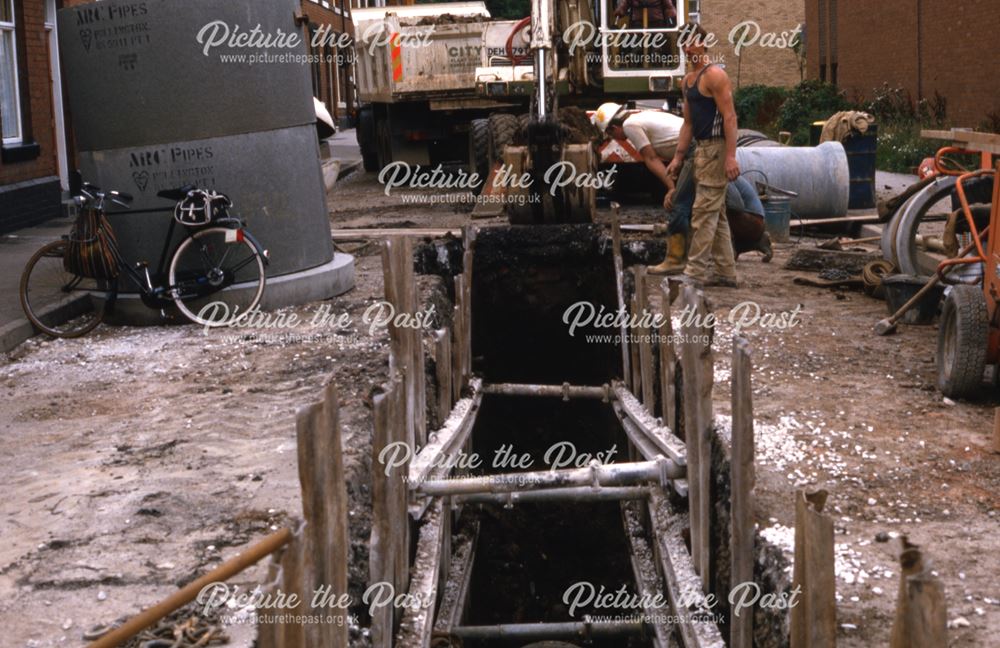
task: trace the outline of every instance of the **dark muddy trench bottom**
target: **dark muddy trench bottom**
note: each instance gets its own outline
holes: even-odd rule
[[[475,626],[541,623],[582,623],[588,615],[595,620],[617,620],[631,615],[632,610],[594,605],[601,593],[637,592],[619,502],[573,502],[559,501],[510,505],[479,505],[480,532],[469,594],[469,610],[466,623]],[[473,433],[473,452],[484,460],[482,474],[585,466],[592,458],[605,463],[628,460],[626,442],[609,404],[598,402],[499,396],[487,396]],[[646,638],[624,635],[591,639],[586,646],[627,648],[653,645]],[[533,639],[466,640],[463,646],[529,646]]]
[[[498,229],[481,235],[476,244],[473,299],[473,345],[479,372],[486,382],[599,385],[620,374],[618,349],[614,345],[587,343],[580,335],[570,336],[563,318],[567,308],[580,301],[613,308],[616,302],[610,250],[603,248],[592,226]],[[630,616],[633,610],[593,605],[598,593],[638,592],[619,501],[573,502],[562,500],[513,504],[480,504],[469,506],[481,522],[464,623],[470,626],[583,623],[588,615],[596,621]],[[586,467],[593,459],[604,464],[630,461],[626,437],[609,403],[589,400],[486,395],[471,436],[471,452],[483,463],[473,474],[495,474]],[[623,635],[580,639],[549,626],[551,633],[487,639],[464,638],[464,647],[527,646],[577,646],[628,648],[653,645],[647,637]]]

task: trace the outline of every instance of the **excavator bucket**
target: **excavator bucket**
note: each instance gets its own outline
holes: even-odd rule
[[[534,183],[529,187],[513,186],[506,188],[506,213],[511,224],[535,224],[586,223],[592,221],[596,203],[596,190],[592,187],[581,187],[571,184],[555,189],[555,196],[548,188],[536,189]],[[586,144],[570,144],[564,146],[562,159],[573,164],[579,171],[596,169],[596,159],[592,147]],[[519,177],[529,172],[529,154],[526,146],[507,146],[504,153],[504,163],[511,172],[511,177]]]

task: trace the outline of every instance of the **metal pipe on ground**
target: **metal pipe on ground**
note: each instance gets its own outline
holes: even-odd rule
[[[559,397],[566,401],[573,398],[592,399],[598,399],[609,403],[612,394],[610,385],[606,384],[599,386],[581,386],[565,383],[558,385],[525,384],[503,383],[497,383],[484,385],[484,392],[488,394],[497,394],[515,396]]]
[[[648,489],[640,486],[626,487],[597,487],[588,486],[575,488],[544,489],[535,491],[500,493],[481,493],[461,495],[454,498],[455,504],[492,503],[506,505],[534,502],[552,502],[569,501],[574,502],[597,501],[616,501],[644,499],[648,497]]]
[[[571,622],[549,623],[504,624],[489,626],[460,626],[452,628],[451,635],[466,640],[487,640],[510,639],[528,640],[535,639],[572,639],[585,640],[592,637],[608,637],[641,636],[644,630],[643,622],[639,621],[632,622]]]
[[[110,632],[91,643],[87,648],[113,648],[125,642],[144,629],[150,626],[195,599],[203,588],[213,583],[227,580],[288,543],[292,537],[292,531],[286,528],[268,535],[262,540],[171,595],[159,603],[141,612]]]
[[[455,479],[427,480],[415,488],[418,494],[432,496],[449,496],[482,493],[502,493],[585,486],[623,486],[654,482],[667,486],[670,480],[685,476],[685,468],[664,457],[649,461],[615,464],[600,464],[595,460],[590,466],[582,468],[497,474]]]

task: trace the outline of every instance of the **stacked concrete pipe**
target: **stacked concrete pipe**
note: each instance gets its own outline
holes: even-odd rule
[[[110,216],[124,255],[128,261],[148,261],[154,267],[161,255],[171,217],[171,203],[155,196],[158,191],[191,183],[224,192],[234,201],[234,212],[247,219],[248,227],[271,253],[263,307],[272,308],[326,298],[350,289],[354,283],[353,258],[332,250],[316,128],[305,36],[293,17],[299,8],[296,0],[110,0],[60,10],[58,20],[60,50],[66,75],[80,169],[85,180],[107,189],[118,189],[136,196],[131,209]],[[253,29],[257,24],[264,34],[299,34],[298,46],[263,48],[205,46],[228,31]],[[158,322],[159,313],[141,306],[135,295],[122,294],[117,311],[130,322]],[[254,65],[223,59],[228,56],[286,55],[286,62],[263,62]]]

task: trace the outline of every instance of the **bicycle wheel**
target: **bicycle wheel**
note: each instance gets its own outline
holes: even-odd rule
[[[243,231],[220,227],[214,227],[199,231],[182,241],[172,257],[169,270],[169,283],[171,295],[179,310],[190,320],[204,326],[224,326],[239,322],[259,304],[265,286],[264,261],[253,245],[243,237]]]
[[[116,288],[115,283],[83,277],[66,270],[63,261],[68,245],[66,241],[60,240],[45,245],[34,254],[26,265],[21,277],[19,292],[22,307],[29,320],[41,331],[53,337],[67,338],[78,337],[94,329],[102,320],[108,295]]]

